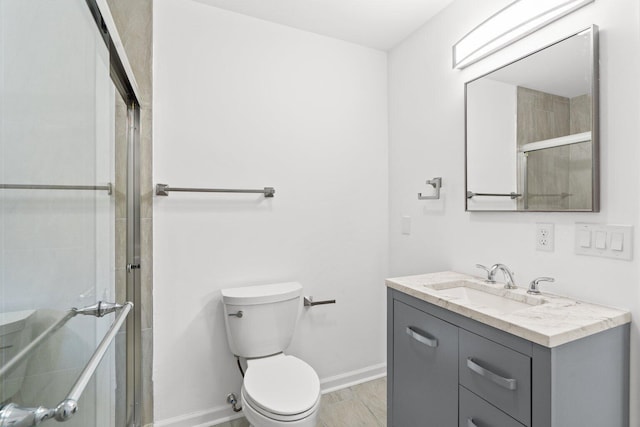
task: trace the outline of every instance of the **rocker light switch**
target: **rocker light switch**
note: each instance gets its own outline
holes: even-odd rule
[[[606,243],[607,233],[604,231],[596,231],[595,236],[595,248],[598,249],[606,249]]]
[[[611,249],[615,251],[623,251],[624,233],[614,232],[611,236]]]
[[[583,248],[590,248],[591,246],[591,232],[588,230],[580,230],[578,231],[579,235],[579,246]]]

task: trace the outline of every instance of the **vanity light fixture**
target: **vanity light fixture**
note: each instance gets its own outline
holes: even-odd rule
[[[516,0],[483,22],[467,34],[453,46],[453,67],[461,69],[526,36],[552,22],[594,1],[595,0]]]

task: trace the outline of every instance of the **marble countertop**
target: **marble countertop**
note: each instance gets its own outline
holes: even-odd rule
[[[386,283],[388,287],[464,316],[549,348],[558,346],[586,336],[631,322],[631,315],[628,311],[597,305],[547,293],[539,295],[530,295],[522,288],[511,290],[504,289],[504,283],[486,284],[483,279],[464,274],[452,272],[434,273],[386,279]],[[467,287],[527,304],[520,309],[502,311],[459,297],[446,295],[446,289],[459,286]]]

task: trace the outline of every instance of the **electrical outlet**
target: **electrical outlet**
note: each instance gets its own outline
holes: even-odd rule
[[[536,250],[543,251],[547,251],[551,252],[554,251],[554,224],[548,223],[538,223],[536,230]]]

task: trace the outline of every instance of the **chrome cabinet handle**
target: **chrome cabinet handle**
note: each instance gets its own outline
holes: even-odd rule
[[[474,422],[472,418],[468,418],[467,421],[467,427],[478,427]]]
[[[424,332],[420,333],[414,329],[409,325],[406,329],[406,333],[412,338],[419,342],[424,344],[435,349],[438,345],[438,341],[436,338],[424,335]]]
[[[467,366],[470,370],[479,375],[491,381],[500,386],[509,390],[516,390],[517,386],[517,380],[503,377],[483,367],[476,363],[470,356],[467,360]]]

